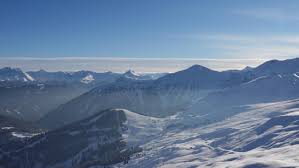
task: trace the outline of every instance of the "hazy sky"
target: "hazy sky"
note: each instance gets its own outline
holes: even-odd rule
[[[298,56],[299,50],[299,0],[293,0],[160,0],[68,0],[0,0],[0,57],[27,57],[50,58],[62,57],[135,58],[169,58],[224,59],[228,58],[239,59],[255,59],[290,58]]]

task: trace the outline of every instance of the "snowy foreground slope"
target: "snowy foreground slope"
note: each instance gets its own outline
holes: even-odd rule
[[[219,122],[199,122],[207,119],[202,116],[194,116],[193,111],[186,111],[162,119],[140,115],[123,109],[114,109],[102,111],[88,118],[49,132],[20,142],[10,143],[0,146],[1,150],[0,162],[7,168],[46,168],[59,167],[74,168],[79,167],[86,168],[117,167],[139,168],[166,167],[245,167],[297,167],[299,163],[298,155],[299,151],[299,99],[266,103],[248,104],[242,108],[244,112],[228,117],[223,117]]]
[[[226,119],[220,122],[213,123],[206,126],[198,126],[190,127],[189,123],[192,122],[196,123],[197,118],[186,122],[183,117],[173,116],[168,121],[164,120],[164,122],[172,123],[172,120],[181,120],[182,124],[186,123],[186,126],[176,127],[166,127],[155,140],[152,140],[142,145],[143,150],[141,154],[134,155],[127,165],[119,164],[113,167],[142,167],[146,168],[157,167],[252,167],[299,167],[299,161],[298,157],[299,153],[299,99],[270,103],[247,105],[247,111]]]
[[[137,114],[126,110],[118,109],[111,109],[102,111],[86,119],[70,124],[58,129],[44,133],[41,133],[30,138],[20,137],[22,139],[13,141],[0,145],[0,167],[11,168],[58,168],[89,167],[95,165],[109,165],[127,161],[132,154],[143,150],[138,145],[148,142],[161,132],[163,123],[161,119],[143,116]],[[9,128],[4,126],[1,128]]]

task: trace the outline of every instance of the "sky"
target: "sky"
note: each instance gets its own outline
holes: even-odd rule
[[[220,59],[258,59],[284,59],[297,57],[299,52],[299,0],[227,0],[223,1],[217,0],[84,0],[0,0],[0,59],[17,58],[32,58],[37,59],[60,58],[95,58],[99,59],[134,58],[147,60],[152,59],[166,59],[171,60],[175,58],[191,59]]]

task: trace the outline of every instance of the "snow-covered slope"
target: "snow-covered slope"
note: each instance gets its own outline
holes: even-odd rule
[[[253,69],[252,69],[254,73],[258,76],[262,76],[272,74],[288,74],[292,73],[299,72],[299,58],[293,58],[295,59],[279,60],[274,60],[268,61]]]
[[[80,80],[82,83],[88,84],[94,81],[95,80],[93,76],[94,75],[89,74],[87,75]]]
[[[47,150],[47,157],[34,157],[34,164],[30,160],[21,163],[24,165],[32,164],[29,166],[37,165],[43,167],[75,167],[75,165],[100,167],[107,163],[112,167],[128,167],[133,168],[142,167],[146,168],[163,167],[169,168],[174,167],[226,167],[230,168],[239,167],[296,167],[299,163],[297,158],[299,147],[298,143],[299,139],[298,135],[299,119],[298,111],[299,103],[298,99],[268,103],[248,104],[241,113],[227,118],[218,122],[201,125],[196,124],[201,117],[186,118],[187,115],[195,115],[187,111],[181,115],[172,116],[162,119],[143,116],[126,110],[118,109],[101,112],[89,118],[50,132],[29,141],[25,148],[22,149],[23,153],[17,149],[9,149],[19,151],[13,156],[20,156],[25,161],[25,154],[30,159],[32,155],[31,150],[39,156],[43,156]],[[98,143],[104,138],[91,138],[96,136],[105,137],[109,135],[109,140],[116,138],[113,144],[120,148],[111,148],[111,141],[104,141],[107,143]],[[3,163],[19,163],[11,161],[7,156]],[[114,130],[121,134],[121,136],[112,137]],[[114,161],[118,156],[122,156],[128,159]],[[80,140],[88,138],[87,144]],[[2,150],[7,152],[8,148],[6,145]],[[54,146],[55,139],[60,141]],[[103,152],[112,152],[103,156]],[[43,163],[50,163],[53,165],[46,165]],[[52,150],[55,156],[51,155]],[[90,160],[87,163],[83,160]],[[120,145],[124,141],[124,146]],[[66,154],[67,149],[70,153]],[[56,159],[56,154],[59,159]]]
[[[220,120],[226,117],[242,112],[246,109],[246,105],[250,104],[261,103],[267,103],[275,101],[279,101],[297,98],[299,97],[299,80],[296,74],[291,74],[289,75],[274,75],[264,76],[231,88],[228,88],[218,92],[209,95],[197,102],[193,104],[193,106],[187,109],[193,113],[205,115],[205,117],[208,121],[213,120]]]
[[[15,82],[13,81],[22,82],[30,82],[34,81],[34,78],[27,73],[22,71],[21,69],[17,68],[3,67],[5,68],[0,69],[0,81],[8,81]]]
[[[165,126],[165,119],[161,119],[153,117],[146,116],[135,113],[124,109],[116,109],[114,110],[119,110],[124,111],[124,112],[126,116],[127,120],[125,123],[127,129],[122,136],[126,139],[125,140],[129,146],[137,146],[144,143],[156,138],[162,131]]]
[[[299,100],[294,98],[294,100],[248,105],[247,109],[241,113],[219,122],[210,124],[203,126],[195,125],[191,128],[188,122],[196,123],[199,118],[194,118],[189,121],[179,117],[173,117],[168,120],[169,126],[155,139],[142,145],[143,150],[141,154],[133,156],[128,164],[115,166],[135,168],[140,167],[148,168],[159,167],[167,168],[176,167],[215,167],[219,168],[226,167],[230,168],[239,167],[296,167],[299,165],[297,158],[299,146],[298,128],[299,124],[298,110]],[[184,124],[188,127],[176,126],[173,125],[174,118]]]
[[[90,117],[55,130],[34,136],[26,141],[14,143],[0,147],[1,149],[0,160],[3,166],[7,168],[19,167],[20,168],[44,168],[73,167],[89,167],[93,165],[104,165],[128,161],[130,156],[135,153],[143,150],[137,144],[148,142],[146,140],[153,139],[162,129],[162,125],[159,125],[160,119],[138,115],[138,114],[125,110],[119,109],[108,109],[100,112]]]

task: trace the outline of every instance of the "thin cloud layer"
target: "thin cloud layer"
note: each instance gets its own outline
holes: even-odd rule
[[[247,59],[187,59],[183,58],[171,59],[154,59],[146,58],[148,59],[124,58],[119,59],[97,58],[60,58],[54,59],[28,58],[22,59],[23,58],[18,58],[11,59],[7,58],[5,59],[1,59],[0,63],[0,67],[4,67],[8,66],[21,68],[26,71],[43,69],[49,71],[69,71],[90,70],[100,72],[112,71],[113,72],[124,72],[130,69],[134,70],[141,73],[160,72],[173,72],[181,70],[189,67],[195,64],[199,64],[215,70],[221,71],[225,70],[236,69],[241,69],[247,66],[255,66],[263,62],[265,60]]]

